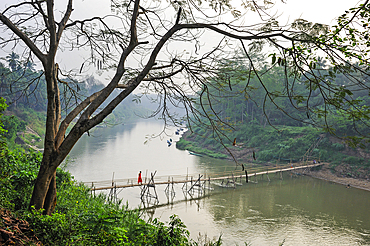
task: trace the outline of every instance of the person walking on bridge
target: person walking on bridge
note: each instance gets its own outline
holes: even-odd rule
[[[138,177],[138,184],[142,184],[142,181],[141,172],[140,170]]]

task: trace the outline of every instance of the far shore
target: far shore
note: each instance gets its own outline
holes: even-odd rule
[[[370,180],[363,179],[359,179],[348,177],[341,177],[331,172],[329,165],[330,164],[324,164],[320,170],[316,170],[307,172],[304,174],[315,178],[316,178],[332,182],[340,184],[347,186],[347,188],[355,188],[362,189],[368,191],[370,191]]]

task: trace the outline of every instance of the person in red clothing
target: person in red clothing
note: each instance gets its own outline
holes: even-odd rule
[[[142,184],[142,181],[141,172],[140,170],[138,177],[138,184]]]

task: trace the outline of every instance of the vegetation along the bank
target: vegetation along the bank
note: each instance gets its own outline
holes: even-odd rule
[[[34,152],[26,153],[20,150],[10,151],[6,147],[2,149],[0,187],[0,206],[2,213],[2,218],[0,222],[0,245],[30,245],[40,242],[44,245],[162,245],[198,245],[190,241],[188,232],[185,226],[176,215],[170,217],[167,225],[156,219],[145,221],[142,217],[142,213],[138,210],[129,210],[124,204],[107,202],[104,195],[91,195],[89,188],[74,181],[68,172],[57,169],[57,187],[59,188],[56,209],[52,215],[43,215],[41,211],[37,211],[32,208],[28,210],[28,205],[32,190],[41,160],[41,155]],[[4,208],[13,211],[13,216],[27,221],[26,226],[19,228],[16,223],[6,223],[10,221],[4,219]],[[27,238],[21,235],[27,233]]]
[[[121,122],[113,112],[133,98],[133,93],[138,88],[145,94],[155,93],[158,106],[153,114],[175,124],[184,120],[171,113],[169,105],[177,107],[180,103],[186,109],[189,126],[196,135],[188,137],[189,142],[179,142],[179,147],[191,148],[200,153],[201,141],[215,153],[203,152],[223,159],[231,153],[220,151],[225,147],[242,157],[245,150],[249,159],[255,162],[294,161],[307,155],[336,164],[353,164],[346,174],[368,177],[369,163],[368,152],[370,117],[369,89],[370,5],[368,0],[364,0],[338,17],[336,25],[331,27],[301,19],[282,25],[266,11],[273,3],[265,0],[248,1],[242,7],[234,2],[213,0],[191,1],[172,1],[166,6],[142,0],[111,2],[111,15],[101,12],[86,12],[86,19],[79,19],[74,13],[85,10],[83,5],[76,6],[69,0],[65,7],[55,4],[55,0],[23,1],[5,6],[0,12],[1,52],[19,51],[21,58],[14,52],[6,56],[7,65],[0,64],[1,94],[11,104],[9,113],[5,113],[4,121],[7,131],[0,131],[6,140],[2,141],[1,164],[1,206],[14,212],[19,218],[27,220],[34,234],[29,236],[33,240],[38,238],[46,245],[78,244],[83,245],[114,245],[121,244],[182,245],[191,244],[185,227],[177,217],[171,217],[168,226],[156,220],[144,222],[138,213],[105,201],[104,197],[91,197],[86,187],[76,183],[59,168],[80,138],[105,122]],[[90,68],[100,74],[111,73],[106,84],[90,83],[91,77],[80,79],[81,74],[87,74]],[[12,218],[2,220],[1,236],[10,238],[17,228],[9,229],[8,221],[16,221],[20,231],[28,223]],[[258,12],[261,18],[260,23],[248,23],[244,18],[252,11]],[[30,150],[19,150],[17,144],[43,150],[41,155]],[[81,50],[87,50],[82,59],[78,59]],[[4,217],[9,216],[9,212],[1,210]],[[41,70],[36,71],[33,60]],[[209,9],[204,11],[203,7],[208,5]]]
[[[0,245],[156,245],[160,246],[167,245],[221,245],[221,239],[214,242],[204,239],[197,241],[191,240],[185,225],[176,215],[170,216],[168,223],[164,223],[156,219],[144,220],[143,211],[137,210],[129,210],[125,204],[108,202],[103,194],[97,195],[91,194],[89,188],[75,181],[68,172],[58,168],[56,175],[56,184],[59,191],[55,211],[52,215],[43,215],[42,210],[29,209],[29,202],[40,165],[42,154],[31,149],[16,148],[12,149],[6,144],[6,133],[0,120],[1,145],[0,158]],[[6,106],[2,98],[0,106],[3,111]]]
[[[310,160],[329,162],[332,170],[341,176],[370,179],[370,145],[365,141],[353,142],[361,137],[357,130],[366,135],[370,132],[367,126],[370,121],[366,118],[356,121],[350,117],[346,117],[341,110],[335,110],[325,117],[313,116],[307,117],[307,112],[298,110],[289,102],[290,98],[280,98],[273,103],[265,100],[265,88],[280,91],[284,90],[284,70],[279,67],[266,70],[262,67],[264,86],[260,85],[256,76],[248,75],[248,69],[240,59],[236,58],[220,64],[220,73],[218,79],[222,81],[222,77],[228,76],[229,82],[221,87],[210,89],[210,93],[218,95],[217,100],[209,101],[213,105],[203,107],[210,112],[211,117],[220,119],[222,123],[215,125],[210,125],[210,119],[206,117],[201,118],[200,122],[196,120],[190,121],[189,129],[175,146],[180,149],[185,149],[199,154],[217,158],[222,158],[235,159],[246,166],[257,165],[273,165],[277,163],[286,163]],[[367,107],[370,103],[369,98],[364,91],[354,90],[351,98],[357,101],[359,107]],[[315,94],[311,108],[312,111],[320,111],[327,107],[322,99]],[[346,76],[337,76],[333,84],[341,85],[346,83]],[[306,87],[302,84],[296,86],[297,90],[304,91]],[[331,68],[323,69],[320,73],[330,73]],[[366,78],[363,85],[369,85],[370,81]],[[320,128],[319,125],[323,126],[329,124],[330,128]],[[233,89],[229,90],[229,83]]]
[[[332,124],[326,120],[334,110],[346,117],[350,118],[356,126],[355,130],[365,135],[347,139],[355,144],[369,139],[367,129],[357,127],[361,120],[368,126],[370,108],[351,96],[356,92],[368,92],[369,88],[367,84],[369,58],[368,54],[370,5],[368,0],[361,1],[338,18],[335,27],[300,19],[282,25],[265,10],[274,6],[273,2],[261,0],[249,1],[241,6],[237,1],[222,1],[214,0],[171,2],[166,6],[161,4],[153,5],[152,1],[138,0],[123,2],[112,1],[108,9],[114,14],[107,14],[103,8],[88,12],[80,19],[76,14],[85,9],[83,5],[75,6],[71,0],[64,6],[55,4],[55,0],[23,1],[5,6],[0,12],[0,27],[3,37],[0,48],[3,52],[20,51],[22,64],[17,64],[14,52],[7,59],[11,73],[3,73],[2,77],[10,83],[2,84],[1,90],[9,88],[13,96],[12,105],[21,99],[26,101],[34,97],[39,98],[38,107],[47,111],[43,149],[43,157],[30,202],[37,210],[44,209],[44,214],[52,214],[57,194],[55,170],[61,165],[80,138],[112,116],[112,112],[123,102],[130,98],[138,88],[145,94],[156,93],[157,108],[153,114],[175,124],[182,121],[170,109],[170,105],[183,107],[198,120],[205,117],[216,131],[217,125],[224,121],[216,116],[219,112],[212,107],[211,102],[221,96],[214,89],[237,91],[248,100],[254,98],[254,88],[263,87],[259,114],[270,120],[269,109],[275,107],[295,120],[303,121],[295,115],[304,112],[310,124],[333,133]],[[255,84],[245,83],[243,91],[237,89],[227,70],[234,71],[236,66],[229,67],[220,65],[234,57],[234,50],[241,57],[247,72],[242,75],[246,80],[255,79]],[[83,93],[81,75],[92,71],[106,75],[107,80],[100,91]],[[272,70],[283,79],[281,84],[268,84],[263,75]],[[260,22],[251,21],[251,11],[259,12]],[[288,111],[279,103],[285,98],[293,110]],[[337,75],[346,77],[345,84],[335,84]],[[244,110],[230,99],[229,104],[234,104],[236,113]],[[32,76],[33,61],[40,70]],[[25,72],[17,75],[19,65]],[[44,87],[47,95],[39,95]],[[260,54],[268,51],[266,57]],[[315,107],[322,102],[322,108]],[[204,11],[206,5],[209,9]]]

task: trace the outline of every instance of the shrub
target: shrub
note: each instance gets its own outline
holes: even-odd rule
[[[352,156],[350,156],[346,157],[343,161],[345,163],[355,165],[359,165],[363,163],[364,161],[364,159],[362,158],[360,158]]]
[[[177,142],[176,143],[176,148],[180,149],[181,150],[186,150],[187,146],[191,145],[191,142],[187,141],[182,138]]]
[[[263,151],[258,151],[256,154],[258,160],[261,161],[269,161],[276,158],[276,152],[272,150],[261,150]]]
[[[171,216],[168,226],[157,220],[147,222],[141,219],[141,214],[139,210],[129,210],[127,205],[122,207],[121,202],[115,203],[107,202],[106,197],[102,194],[95,196],[91,194],[89,188],[84,185],[73,180],[70,173],[58,168],[56,173],[57,191],[57,202],[55,212],[50,216],[42,215],[42,210],[38,211],[34,210],[28,211],[28,205],[41,160],[41,154],[34,152],[25,153],[21,150],[11,151],[4,149],[5,153],[0,160],[0,207],[11,209],[17,213],[19,217],[27,220],[38,238],[46,245],[68,245],[72,244],[79,245],[190,245],[189,234],[185,226],[177,216]]]
[[[333,149],[339,151],[341,151],[345,149],[345,146],[343,144],[339,143],[333,143],[332,146]]]
[[[1,173],[0,174],[0,206],[11,209],[19,210],[23,210],[27,209],[33,186],[41,160],[41,154],[33,151],[26,153],[22,150],[17,150],[11,151],[6,148],[6,153],[0,160]]]

